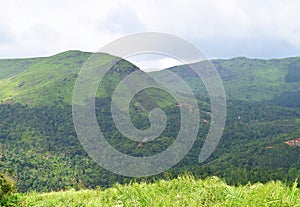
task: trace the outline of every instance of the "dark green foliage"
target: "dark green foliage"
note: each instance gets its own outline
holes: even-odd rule
[[[279,96],[276,96],[272,101],[273,103],[284,106],[291,107],[300,107],[300,93],[299,91],[297,92],[287,92]]]
[[[6,177],[0,172],[0,206],[7,207],[12,207],[21,206],[17,203],[19,203],[19,197],[15,193],[16,188],[15,187],[12,183],[8,181]]]
[[[300,65],[297,61],[296,63],[289,64],[288,67],[288,73],[285,78],[286,82],[300,82]]]
[[[12,105],[0,105],[0,135],[2,155],[0,161],[0,167],[4,170],[10,168],[18,178],[17,187],[20,192],[33,190],[46,191],[73,188],[78,189],[83,188],[108,187],[117,182],[126,184],[130,179],[116,175],[103,169],[90,159],[82,148],[76,136],[72,121],[70,106],[32,108],[14,104]],[[280,179],[292,183],[295,179],[300,165],[298,156],[300,149],[287,147],[283,142],[296,136],[300,124],[297,120],[300,116],[299,110],[286,108],[257,102],[232,101],[228,103],[228,114],[227,123],[223,137],[212,157],[204,164],[198,163],[199,152],[205,138],[209,125],[201,122],[199,128],[198,138],[191,150],[185,158],[166,173],[144,179],[151,181],[165,176],[174,177],[187,171],[191,172],[196,177],[203,178],[207,176],[216,175],[223,177],[229,184],[235,184],[260,181],[265,182],[274,179]],[[148,156],[160,152],[168,147],[177,135],[180,122],[178,107],[168,107],[164,109],[169,118],[166,129],[161,137],[138,148],[136,142],[126,139],[116,129],[109,114],[110,98],[101,98],[96,101],[96,111],[99,125],[103,130],[110,143],[117,149],[125,153],[136,156]],[[132,116],[133,123],[141,127],[147,126],[147,111],[135,112]],[[210,119],[206,112],[210,109],[200,106],[202,108],[201,119]],[[292,168],[296,168],[296,174],[288,174]]]

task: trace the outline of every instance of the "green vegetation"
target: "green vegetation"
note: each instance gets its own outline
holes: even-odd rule
[[[0,76],[5,77],[0,80],[1,93],[0,98],[1,102],[6,103],[11,103],[18,102],[24,104],[29,104],[33,106],[52,105],[54,99],[56,103],[65,102],[70,103],[72,95],[72,90],[79,70],[90,54],[77,51],[71,51],[59,54],[51,57],[30,59],[26,62],[23,60],[17,60],[13,63],[12,60],[2,61]],[[10,73],[5,72],[10,70]],[[19,68],[20,65],[24,67]],[[4,71],[4,76],[2,73]]]
[[[300,57],[280,59],[263,60],[257,59],[250,59],[242,57],[225,60],[214,60],[212,61],[215,67],[223,81],[227,98],[237,100],[260,101],[266,101],[285,94],[286,93],[297,92],[300,90],[299,77],[300,66],[299,68]],[[205,89],[203,84],[197,80],[200,80],[192,70],[187,65],[171,67],[168,70],[176,73],[192,87],[196,93],[205,94]],[[152,75],[157,77],[163,81],[170,82],[169,76],[162,71],[158,72],[153,72]],[[201,65],[206,63],[204,62],[200,62],[195,64],[201,71]],[[299,98],[295,97],[292,101],[299,103]],[[176,82],[174,82],[175,86]]]
[[[4,175],[1,172],[0,175],[0,206],[10,207],[19,206],[19,198],[17,194],[15,194],[16,189],[12,180],[9,180],[9,177]]]
[[[97,165],[86,153],[80,144],[73,126],[71,103],[73,88],[80,69],[91,54],[77,51],[70,51],[50,57],[14,60],[0,60],[0,138],[0,171],[12,175],[16,180],[16,187],[19,193],[35,191],[39,193],[30,193],[25,203],[40,206],[64,206],[68,205],[79,206],[98,206],[99,202],[103,205],[142,205],[146,203],[158,205],[173,205],[197,204],[223,206],[263,205],[278,206],[300,204],[295,195],[300,192],[295,189],[294,181],[300,177],[300,148],[290,147],[283,142],[300,136],[299,67],[300,58],[293,58],[266,60],[239,58],[213,61],[224,82],[227,98],[227,117],[225,129],[221,140],[211,157],[204,163],[198,163],[199,153],[207,134],[211,117],[208,95],[203,91],[203,85],[187,66],[180,66],[169,69],[183,78],[195,92],[200,112],[199,132],[195,143],[185,158],[165,173],[145,178],[133,179],[111,173]],[[174,140],[180,128],[180,111],[178,105],[172,96],[161,90],[153,88],[142,90],[130,102],[130,116],[133,123],[138,129],[147,129],[149,125],[149,113],[154,108],[159,107],[165,112],[168,119],[165,130],[156,140],[141,144],[128,139],[118,132],[111,116],[111,95],[123,77],[139,68],[122,59],[108,73],[98,89],[95,104],[95,110],[98,123],[109,143],[118,150],[129,155],[141,157],[154,155],[168,148]],[[150,73],[151,75],[175,85],[177,80],[169,80],[164,71]],[[187,172],[197,180],[179,177]],[[103,61],[113,57],[107,54],[101,54]],[[62,191],[45,195],[40,192]],[[167,178],[179,178],[171,181],[162,181]],[[260,182],[265,184],[248,185],[249,182],[254,183]],[[210,177],[219,176],[224,182]],[[281,180],[286,186],[272,180]],[[101,188],[102,190],[83,190]],[[133,180],[141,184],[132,184]],[[175,193],[178,187],[178,198]],[[279,190],[270,192],[272,188]],[[252,204],[249,199],[254,199]],[[187,185],[191,190],[187,191]]]
[[[122,185],[118,184],[106,190],[86,190],[76,191],[72,190],[39,194],[40,193],[31,193],[25,197],[26,201],[23,203],[29,206],[44,207],[62,207],[67,206],[71,207],[80,206],[90,207],[107,206],[196,206],[251,206],[255,207],[262,206],[299,206],[300,202],[300,190],[296,188],[296,182],[293,186],[288,187],[280,182],[270,182],[264,185],[259,183],[255,184],[248,184],[244,186],[233,187],[228,185],[217,177],[211,177],[204,180],[196,180],[190,177],[180,177],[176,179],[167,181],[160,180],[152,184],[148,184],[143,182],[139,184],[135,183],[127,185]]]
[[[64,103],[70,104],[74,85],[76,79],[79,71],[91,53],[76,51],[69,51],[49,57],[25,59],[0,60],[0,89],[1,87],[0,100],[3,103],[7,103],[16,102],[33,106],[39,106],[52,105],[54,100],[55,104]],[[212,60],[224,83],[227,97],[233,99],[256,101],[267,100],[271,100],[286,93],[295,93],[300,90],[299,81],[299,57],[291,58],[265,60],[241,58],[235,58],[227,60]],[[203,85],[194,74],[187,66],[179,66],[168,69],[178,74],[198,93],[205,94]],[[115,69],[122,69],[118,76],[117,70],[106,79],[111,83],[106,85],[107,91],[99,89],[98,97],[108,96],[109,88],[113,89],[112,86],[119,81],[122,76],[136,67],[126,61],[122,61],[115,66]],[[163,71],[150,73],[171,84],[172,82]],[[103,53],[103,57],[110,58],[111,56]],[[292,100],[298,102],[297,97]],[[201,61],[198,67],[201,69]],[[175,87],[177,81],[173,81]]]
[[[85,153],[78,140],[73,126],[71,114],[71,107],[67,105],[62,105],[55,107],[45,107],[37,108],[28,107],[17,104],[6,104],[0,106],[0,147],[1,151],[0,164],[1,170],[13,174],[17,179],[17,187],[20,192],[35,190],[44,192],[72,188],[76,189],[101,187],[106,188],[117,182],[122,183],[128,183],[131,179],[116,175],[101,168]],[[300,162],[299,158],[300,148],[292,148],[282,143],[298,136],[300,125],[299,119],[300,113],[299,109],[293,109],[266,104],[239,101],[228,103],[228,114],[226,127],[221,141],[210,159],[205,163],[198,163],[198,157],[209,125],[202,121],[199,124],[199,132],[198,137],[192,149],[184,159],[167,172],[172,178],[188,170],[197,178],[203,178],[214,175],[224,178],[229,184],[246,184],[250,182],[265,182],[276,179],[292,183],[300,174]],[[164,108],[168,117],[167,126],[162,135],[154,141],[144,144],[139,148],[136,142],[127,139],[118,132],[109,113],[110,103],[108,98],[99,98],[96,102],[96,113],[100,127],[105,129],[105,135],[112,146],[124,153],[135,156],[149,156],[160,152],[168,147],[177,135],[180,125],[178,105]],[[132,121],[139,129],[148,126],[147,110],[139,112],[133,106]],[[206,106],[199,105],[202,110],[201,119],[210,119]],[[154,177],[147,178],[148,181],[165,177],[165,173]]]

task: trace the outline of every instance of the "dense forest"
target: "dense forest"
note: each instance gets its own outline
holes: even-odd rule
[[[32,108],[16,104],[7,104],[0,107],[1,120],[0,124],[1,154],[1,170],[11,175],[16,179],[18,190],[22,192],[30,190],[44,191],[64,189],[71,187],[77,189],[81,188],[108,187],[117,182],[123,183],[131,180],[130,178],[118,176],[99,167],[83,150],[77,138],[73,125],[70,106]],[[204,177],[214,175],[222,177],[231,184],[235,184],[260,181],[265,182],[269,180],[279,179],[292,183],[300,173],[299,169],[300,163],[299,157],[300,153],[300,148],[290,147],[282,142],[296,137],[299,133],[300,119],[300,110],[282,107],[265,103],[252,103],[241,101],[236,102],[232,101],[228,106],[228,115],[226,127],[221,141],[210,159],[203,163],[198,162],[199,153],[207,132],[209,123],[200,122],[198,138],[189,154],[179,163],[167,172],[153,177],[143,178],[150,181],[163,176],[173,177],[186,172],[190,172],[196,177]],[[129,140],[119,134],[109,116],[109,111],[105,110],[105,105],[109,105],[109,99],[98,99],[97,103],[102,106],[102,110],[97,110],[99,125],[105,128],[106,136],[111,145],[122,152],[136,156],[148,156],[159,152],[167,148],[177,135],[179,125],[178,120],[179,113],[177,106],[164,109],[170,117],[167,127],[161,136],[156,140],[137,147],[137,142]],[[147,118],[146,114],[134,113],[132,121],[140,127],[147,127]],[[202,118],[208,114],[203,111]]]

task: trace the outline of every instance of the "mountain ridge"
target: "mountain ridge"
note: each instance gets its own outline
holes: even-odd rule
[[[73,50],[60,53],[52,56],[46,57],[14,59],[0,59],[0,101],[4,102],[22,102],[26,104],[49,104],[46,99],[59,100],[71,104],[71,92],[79,71],[85,62],[92,53]],[[241,57],[237,57],[229,59],[215,59],[211,60],[217,70],[223,81],[228,98],[243,100],[272,100],[276,102],[283,96],[288,96],[289,98],[293,95],[286,92],[293,93],[298,92],[300,88],[296,82],[300,80],[286,82],[285,78],[290,72],[289,80],[293,80],[293,73],[297,73],[298,65],[300,61],[300,57],[264,59]],[[181,65],[150,73],[159,78],[169,82],[168,77],[164,76],[164,71],[168,70],[176,73],[184,79],[189,84],[195,93],[204,93],[205,89],[195,74],[188,69],[187,65]],[[198,62],[194,65],[198,65],[201,70],[201,62]],[[293,64],[296,69],[292,68]],[[38,93],[39,96],[33,95]],[[54,88],[47,91],[50,88]]]

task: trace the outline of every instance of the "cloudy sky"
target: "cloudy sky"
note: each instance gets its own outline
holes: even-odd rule
[[[0,58],[46,56],[73,49],[85,51],[96,51],[107,43],[119,37],[130,34],[149,31],[169,33],[180,37],[194,44],[209,58],[227,58],[239,56],[266,58],[274,58],[300,55],[300,1],[296,0],[208,0],[125,0],[121,1],[115,0],[92,0],[88,1],[76,0],[65,1],[59,0],[0,0]],[[168,58],[160,59],[158,65],[163,66],[176,63]]]

